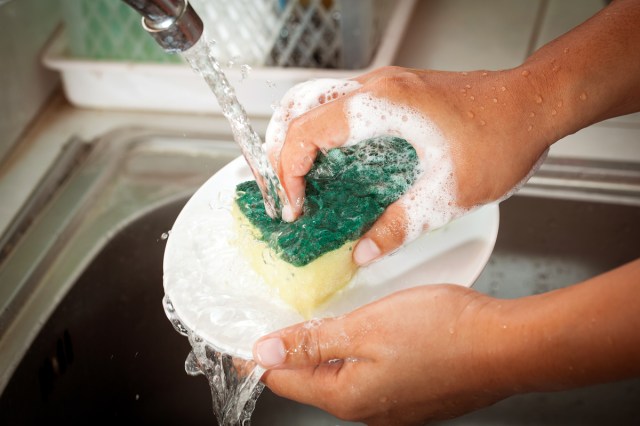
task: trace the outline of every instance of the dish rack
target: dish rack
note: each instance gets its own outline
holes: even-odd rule
[[[192,5],[203,19],[208,36],[216,41],[216,54],[243,105],[249,114],[267,116],[272,114],[271,105],[282,97],[289,88],[302,81],[317,78],[351,78],[379,67],[391,64],[408,23],[415,0],[242,0],[231,2],[211,0],[191,0]],[[220,108],[201,77],[193,72],[178,56],[165,54],[141,28],[139,16],[122,3],[111,0],[68,0],[65,4],[66,28],[56,33],[42,58],[47,67],[60,71],[65,92],[71,103],[81,107],[108,109],[127,109],[190,112],[220,112]],[[114,18],[118,24],[110,23]]]

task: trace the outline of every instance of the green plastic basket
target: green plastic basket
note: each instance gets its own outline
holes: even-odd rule
[[[166,53],[142,27],[140,15],[123,2],[115,0],[64,0],[63,5],[66,30],[70,55],[77,58],[97,60],[116,60],[142,62],[168,63],[182,62],[180,55]]]

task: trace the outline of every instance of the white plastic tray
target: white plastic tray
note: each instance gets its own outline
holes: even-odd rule
[[[156,64],[76,59],[69,56],[62,31],[56,34],[44,53],[43,61],[46,66],[61,72],[63,86],[68,100],[76,106],[103,109],[116,109],[210,113],[221,112],[218,104],[203,80],[185,64]],[[317,78],[351,78],[392,63],[407,26],[416,0],[399,0],[394,8],[371,64],[366,68],[354,70],[255,67],[250,72],[248,78],[242,80],[240,70],[236,67],[226,71],[228,78],[235,87],[238,98],[249,114],[267,116],[272,114],[271,105],[280,99],[289,88],[300,82]]]

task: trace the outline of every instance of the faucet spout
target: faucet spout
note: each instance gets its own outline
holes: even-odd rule
[[[142,25],[146,31],[150,33],[165,51],[172,52],[182,52],[187,50],[195,44],[201,36],[203,31],[203,22],[187,0],[122,0],[142,15]]]

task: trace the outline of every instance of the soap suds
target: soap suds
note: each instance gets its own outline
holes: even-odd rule
[[[375,135],[392,135],[402,137],[414,146],[420,159],[421,174],[417,181],[399,201],[405,209],[408,219],[405,242],[413,240],[419,236],[427,225],[430,230],[440,227],[467,211],[456,206],[456,185],[453,172],[453,163],[445,140],[437,126],[419,111],[408,106],[395,104],[385,99],[375,97],[369,94],[364,93],[354,95],[347,103],[345,112],[348,119],[350,134],[346,144],[352,144]]]
[[[408,219],[405,242],[415,239],[424,231],[425,227],[432,229],[438,228],[467,211],[456,206],[456,187],[451,156],[444,138],[436,125],[419,111],[406,105],[399,105],[367,93],[359,93],[354,95],[346,102],[345,113],[349,126],[349,136],[344,145],[353,145],[363,140],[383,135],[402,137],[412,144],[418,153],[422,172],[417,182],[399,201],[405,209]],[[355,91],[362,87],[359,82],[351,80],[329,79],[318,79],[309,81],[296,85],[287,92],[276,109],[270,122],[266,134],[267,151],[276,158],[284,143],[289,124],[295,118],[324,103],[332,101]]]
[[[333,101],[360,88],[361,84],[355,80],[332,79],[322,79],[310,80],[296,85],[289,89],[274,110],[274,113],[269,123],[266,133],[265,141],[268,153],[278,155],[284,142],[289,125],[292,120],[308,111],[325,103]]]

